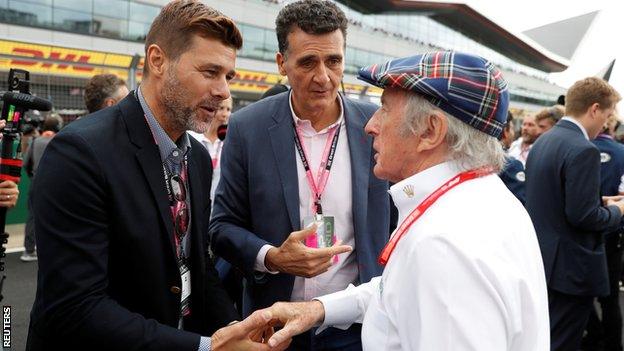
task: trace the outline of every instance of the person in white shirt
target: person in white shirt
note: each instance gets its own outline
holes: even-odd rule
[[[512,143],[508,150],[508,155],[512,157],[521,161],[523,165],[525,165],[530,151],[533,144],[539,135],[539,129],[534,115],[528,115],[523,118],[521,133],[521,137]]]
[[[200,142],[209,152],[212,162],[213,169],[210,196],[212,202],[214,202],[214,197],[216,188],[220,179],[221,172],[220,169],[220,158],[223,145],[223,141],[218,134],[219,127],[227,125],[230,116],[232,112],[233,101],[231,95],[229,98],[221,102],[215,116],[206,132],[202,134],[189,131],[188,133]]]
[[[274,345],[313,326],[345,328],[354,323],[362,323],[363,350],[456,351],[461,350],[498,351],[545,351],[549,349],[549,325],[547,292],[543,265],[535,232],[527,212],[495,174],[503,166],[504,152],[498,139],[504,127],[509,99],[507,85],[498,69],[483,58],[448,51],[431,53],[394,60],[360,69],[359,78],[384,89],[381,107],[367,124],[366,131],[374,137],[375,160],[374,173],[378,177],[397,183],[389,190],[399,210],[399,225],[378,259],[386,267],[381,275],[370,282],[306,302],[274,304],[270,309],[275,323],[285,325],[269,339],[269,345]]]

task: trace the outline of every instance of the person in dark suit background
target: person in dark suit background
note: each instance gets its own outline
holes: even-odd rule
[[[258,308],[267,307],[278,301],[301,301],[346,288],[350,284],[366,283],[383,270],[376,260],[389,235],[389,206],[388,183],[375,177],[372,172],[373,162],[372,137],[365,135],[364,126],[377,108],[372,104],[350,100],[338,92],[344,69],[344,56],[347,20],[343,12],[332,1],[307,0],[291,3],[283,8],[276,19],[278,43],[277,64],[281,74],[287,76],[291,90],[263,99],[233,114],[222,154],[222,178],[216,192],[211,231],[214,252],[245,272],[246,278],[243,300],[243,316]],[[355,325],[345,331],[331,328],[320,333],[309,332],[293,339],[293,350],[361,350],[361,325]],[[346,244],[320,248],[304,245],[303,241],[314,235],[313,227],[301,231],[303,219],[320,212],[324,216],[334,216],[336,237]],[[335,150],[325,189],[318,200],[314,186],[306,175],[302,155],[296,148],[295,138],[299,139],[315,185],[320,185],[317,178],[321,164],[330,156],[322,152],[330,146]],[[331,258],[338,254],[337,263]]]
[[[577,350],[592,307],[593,297],[609,294],[609,286],[603,234],[617,229],[624,211],[624,201],[617,197],[600,199],[600,151],[589,141],[598,135],[609,116],[614,113],[616,103],[622,98],[607,82],[598,78],[586,78],[575,83],[568,91],[566,97],[566,115],[547,133],[538,138],[529,155],[526,166],[526,207],[535,226],[543,259],[549,293],[549,308],[551,328],[551,350]]]
[[[511,156],[507,155],[505,157],[505,164],[503,168],[499,173],[499,176],[503,182],[519,201],[524,205],[526,201],[525,196],[525,171],[523,163]],[[505,126],[501,137],[501,141],[505,150],[507,151],[514,139],[513,117],[512,113],[508,111]]]
[[[587,327],[587,333],[583,341],[583,350],[588,351],[602,350],[607,351],[622,351],[622,319],[619,301],[619,282],[622,271],[622,224],[617,229],[611,232],[605,233],[605,246],[609,279],[609,294],[598,298],[601,308],[601,320],[596,312],[593,308]],[[614,140],[615,130],[617,119],[616,115],[611,115],[600,134],[593,141],[600,151],[601,161],[601,182],[600,191],[602,196],[614,196],[620,194],[619,189],[621,182],[621,178],[624,174],[624,146]]]
[[[269,350],[267,346],[250,339],[250,332],[262,333],[270,316],[260,312],[242,322],[229,326],[236,318],[236,313],[208,256],[207,233],[211,208],[210,201],[211,160],[201,145],[186,134],[187,129],[203,133],[214,116],[219,102],[229,97],[228,81],[233,78],[236,52],[242,45],[241,34],[231,19],[196,0],[176,0],[164,6],[152,24],[146,40],[146,61],[142,85],[117,105],[104,109],[71,124],[51,141],[41,161],[34,184],[37,239],[40,260],[37,293],[31,315],[27,349],[108,350]]]

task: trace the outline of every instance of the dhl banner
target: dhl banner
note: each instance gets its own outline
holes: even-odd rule
[[[131,55],[76,49],[62,47],[5,40],[0,40],[0,71],[7,71],[11,68],[19,68],[27,70],[35,74],[40,74],[89,78],[95,74],[112,73],[123,79],[128,80],[129,69],[133,58]],[[273,73],[260,72],[241,69],[237,69],[237,73],[230,86],[231,90],[237,92],[262,93],[272,86],[278,83],[287,83],[286,77]],[[382,90],[375,87],[344,83],[346,93],[360,94],[366,90],[367,95],[381,95]],[[137,82],[141,79],[144,60],[142,56],[137,68]]]
[[[25,69],[33,73],[38,73],[87,78],[100,73],[111,73],[116,74],[127,80],[128,70],[133,56],[112,53],[82,50],[12,41],[0,40],[0,69],[18,68]],[[11,58],[1,57],[5,55],[12,56]],[[46,62],[51,59],[56,62]],[[95,68],[93,65],[101,66]]]

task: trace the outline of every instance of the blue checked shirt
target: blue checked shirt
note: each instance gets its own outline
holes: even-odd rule
[[[177,173],[180,169],[185,156],[191,149],[188,133],[184,133],[177,144],[168,136],[162,127],[158,122],[146,102],[139,87],[137,90],[137,95],[142,108],[145,114],[147,122],[158,146],[163,165],[172,173]],[[198,351],[211,351],[211,338],[201,336]],[[182,248],[188,256],[190,244],[188,246],[189,235],[185,235],[182,244]],[[187,197],[187,208],[190,215],[190,197]],[[178,328],[182,329],[182,319]],[[191,219],[189,216],[189,229],[190,227]]]

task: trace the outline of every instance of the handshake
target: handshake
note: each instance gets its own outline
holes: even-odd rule
[[[216,351],[226,350],[255,351],[285,350],[290,344],[293,336],[300,334],[321,323],[324,319],[325,314],[323,304],[319,301],[314,300],[306,302],[283,303],[279,302],[268,308],[256,311],[243,321],[218,330],[213,334],[211,350]],[[275,327],[282,328],[275,331]]]

